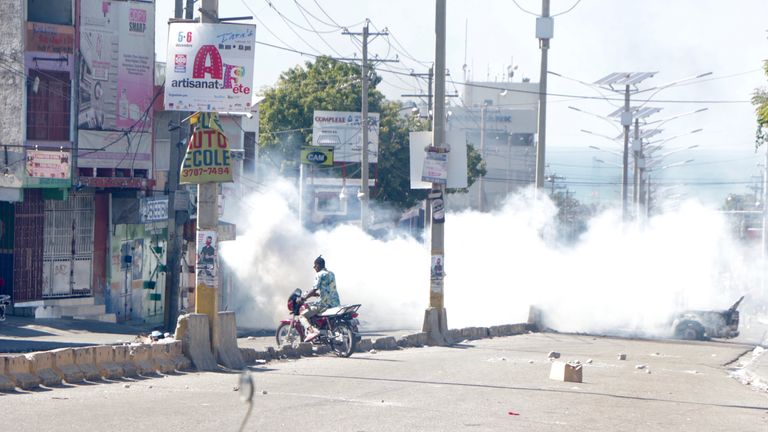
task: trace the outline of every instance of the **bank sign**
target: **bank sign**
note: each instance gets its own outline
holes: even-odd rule
[[[302,146],[301,151],[301,164],[324,166],[333,166],[334,158],[334,148],[329,146]]]
[[[174,111],[241,112],[250,111],[252,102],[255,34],[256,27],[252,25],[197,23],[170,23],[169,30],[164,97],[165,110]]]

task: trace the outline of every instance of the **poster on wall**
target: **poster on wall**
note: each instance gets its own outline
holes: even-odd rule
[[[28,176],[33,177],[52,179],[70,179],[70,153],[63,151],[55,151],[27,150],[26,168]]]
[[[316,146],[330,146],[334,148],[334,161],[341,162],[361,162],[362,138],[362,117],[360,112],[314,111],[313,120],[313,137],[312,144]],[[379,121],[380,117],[378,113],[368,113],[368,163],[377,163],[378,158],[379,134]]]
[[[198,284],[204,284],[210,287],[217,286],[217,235],[216,231],[197,231],[197,262],[196,267]]]
[[[164,100],[166,110],[175,111],[182,110],[212,112],[245,112],[251,109],[254,66],[255,25],[237,24],[188,23],[169,23],[166,77]]]

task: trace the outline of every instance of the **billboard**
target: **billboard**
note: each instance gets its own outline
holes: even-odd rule
[[[333,166],[334,158],[334,148],[326,146],[302,146],[300,159],[302,164],[324,166]]]
[[[60,151],[27,150],[27,158],[26,167],[28,176],[33,177],[56,179],[64,179],[68,180],[70,177],[70,152]]]
[[[178,111],[231,112],[251,111],[252,93],[254,65],[255,26],[238,24],[188,23],[170,23],[169,27],[165,89],[164,98],[166,110]]]
[[[79,92],[77,117],[79,148],[77,163],[79,168],[128,168],[151,169],[151,148],[152,102],[154,98],[154,27],[155,7],[152,2],[136,1],[81,0],[79,34],[81,56],[77,66],[79,70]]]
[[[334,147],[334,161],[339,162],[361,162],[362,136],[361,124],[362,114],[357,112],[315,111],[313,118],[313,145]],[[368,163],[377,163],[378,157],[379,113],[368,113]]]

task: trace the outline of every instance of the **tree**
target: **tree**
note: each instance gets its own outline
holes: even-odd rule
[[[359,67],[337,61],[329,57],[319,57],[313,62],[307,62],[283,72],[275,86],[267,89],[260,105],[260,145],[267,157],[280,162],[285,174],[295,174],[298,169],[298,162],[301,146],[312,142],[312,118],[315,110],[359,112],[362,101],[362,86]],[[375,88],[382,80],[373,70],[370,77],[368,100],[370,112],[380,112],[379,147],[378,166],[372,166],[369,172],[373,173],[377,180],[371,195],[376,202],[387,203],[400,210],[408,208],[426,197],[426,191],[410,190],[408,135],[410,131],[426,130],[427,124],[421,119],[401,115],[403,108],[401,103],[388,100]],[[484,165],[478,153],[472,148],[468,154],[469,184],[484,173]],[[347,164],[346,174],[351,176],[359,172],[359,164]],[[325,174],[340,177],[342,172],[338,167],[331,170],[326,170]]]
[[[760,88],[755,90],[752,98],[752,102],[756,107],[757,122],[756,141],[756,148],[768,141],[768,89],[764,88]],[[768,60],[765,60],[763,64],[763,68],[766,75],[768,75]]]

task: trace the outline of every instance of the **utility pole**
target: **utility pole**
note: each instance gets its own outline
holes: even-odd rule
[[[540,87],[539,94],[540,102],[539,106],[538,141],[536,159],[536,165],[535,182],[537,191],[543,187],[546,167],[545,157],[546,141],[546,100],[547,84],[548,52],[550,40],[553,36],[553,20],[550,16],[550,0],[542,0],[542,16],[537,18],[536,23],[536,37],[539,39],[541,52],[541,65],[539,87]]]
[[[212,278],[211,287],[206,283],[199,283],[201,273],[197,270],[195,296],[195,312],[207,314],[209,318],[211,339],[214,359],[218,358],[218,350],[220,345],[219,316],[219,300],[218,277]],[[197,218],[197,228],[196,239],[200,238],[200,231],[218,231],[218,183],[200,183],[198,187]],[[202,0],[201,23],[218,23],[218,0]],[[218,263],[214,263],[214,268],[218,273]],[[201,121],[206,116],[201,116]]]
[[[633,204],[635,208],[635,212],[636,218],[640,216],[639,210],[640,200],[639,196],[640,178],[639,163],[640,157],[640,150],[639,121],[639,117],[634,119],[634,134],[632,144],[634,163],[633,175],[634,179],[633,184]]]
[[[485,140],[486,118],[487,106],[484,102],[481,107],[481,114],[480,137],[480,145],[479,149],[481,158],[485,161]],[[478,208],[480,212],[484,212],[484,176],[480,176],[478,179]]]
[[[362,139],[361,158],[361,190],[359,196],[361,204],[361,230],[367,231],[369,206],[369,167],[368,158],[369,148],[368,135],[369,131],[368,106],[369,73],[368,56],[368,50],[369,36],[373,36],[388,35],[388,31],[369,33],[369,22],[366,18],[362,33],[353,33],[345,30],[341,34],[350,35],[358,35],[362,36],[362,52],[361,75],[362,85],[361,118],[361,135]],[[381,60],[377,59],[376,61],[385,62],[395,62],[399,60]],[[340,60],[358,60],[356,59],[337,59]]]
[[[186,135],[182,126],[182,120],[186,114],[180,111],[176,113],[176,124],[170,132],[169,174],[166,188],[168,197],[168,219],[167,226],[168,238],[166,258],[166,271],[165,288],[166,292],[164,300],[164,327],[170,332],[175,331],[180,305],[180,255],[181,243],[183,235],[182,228],[183,223],[186,218],[176,208],[177,191],[179,186],[180,162],[180,144]],[[181,19],[183,15],[183,0],[176,0],[174,18]]]
[[[401,94],[402,97],[427,97],[428,114],[427,112],[428,124],[429,129],[431,132],[432,128],[433,92],[433,86],[434,68],[430,67],[427,73],[412,73],[409,75],[416,77],[427,77],[428,81],[428,91],[427,95],[419,94]]]
[[[765,164],[763,168],[763,184],[761,197],[762,205],[762,221],[761,252],[763,259],[765,259],[768,253],[767,249],[768,245],[768,233],[765,232],[768,227],[768,206],[766,202],[768,198],[768,146],[766,146],[766,155]]]
[[[630,110],[630,85],[626,83],[625,90],[625,97],[624,110],[621,116],[621,120],[624,130],[623,162],[622,181],[622,217],[625,222],[628,218],[628,173],[629,129],[632,122],[632,114]]]
[[[427,333],[428,343],[435,345],[442,345],[450,341],[446,341],[447,325],[447,316],[444,304],[444,261],[445,185],[433,182],[429,197],[432,215],[431,226],[431,245],[430,306],[425,312],[423,331]],[[435,62],[434,67],[437,72],[435,78],[435,94],[433,138],[432,147],[436,147],[438,151],[445,146],[445,87],[446,33],[446,0],[436,0],[435,39]]]

